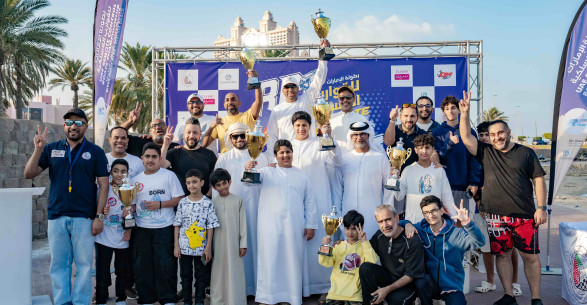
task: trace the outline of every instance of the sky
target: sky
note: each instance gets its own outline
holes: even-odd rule
[[[212,46],[219,34],[229,38],[229,29],[238,15],[243,19],[246,27],[257,27],[266,9],[271,11],[277,24],[285,27],[293,20],[299,28],[301,44],[317,43],[317,38],[310,22],[310,16],[320,7],[332,21],[332,28],[328,37],[332,43],[409,42],[459,40],[483,40],[483,81],[485,110],[495,105],[509,117],[512,131],[529,136],[551,132],[554,95],[559,64],[564,41],[573,18],[582,1],[577,0],[541,1],[520,0],[516,1],[497,0],[493,1],[450,0],[440,1],[423,0],[417,1],[382,0],[378,1],[364,0],[359,2],[343,1],[322,1],[319,5],[314,1],[247,1],[129,0],[124,41],[134,45],[139,42],[143,45],[180,47],[185,46]],[[66,56],[84,61],[91,65],[92,49],[92,32],[95,1],[87,0],[51,0],[51,6],[41,11],[42,15],[59,15],[69,20],[63,27],[68,33],[68,37],[64,39]],[[73,93],[67,88],[41,92],[59,99],[61,104],[71,104]]]

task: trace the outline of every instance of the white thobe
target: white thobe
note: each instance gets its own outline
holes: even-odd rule
[[[222,168],[228,171],[231,176],[231,180],[230,193],[234,194],[242,198],[245,205],[247,230],[247,253],[244,258],[246,285],[246,291],[247,295],[255,295],[256,288],[257,254],[257,219],[259,196],[261,184],[253,184],[245,185],[241,180],[247,161],[252,160],[247,149],[242,150],[236,149],[232,149],[221,154],[216,163],[215,169]],[[262,168],[268,166],[268,159],[265,154],[261,154],[256,160],[258,162],[256,169]],[[213,198],[219,195],[214,189]]]
[[[311,183],[316,205],[316,221],[319,225],[323,214],[329,215],[334,204],[332,200],[331,191],[331,183],[328,176],[327,167],[335,167],[340,165],[341,151],[335,140],[335,150],[331,151],[319,151],[320,147],[320,138],[309,138],[305,140],[292,140],[293,152],[293,160],[292,165],[303,170]],[[308,277],[304,277],[304,295],[327,293],[330,287],[330,280],[331,270],[321,266],[316,258],[317,252],[322,242],[322,238],[327,235],[320,224],[312,240],[306,242],[306,258],[309,260],[303,264],[307,271]]]
[[[355,148],[353,144],[348,137],[348,133],[350,124],[357,122],[366,122],[371,126],[375,126],[368,118],[353,111],[346,113],[341,111],[332,115],[330,121],[332,132],[332,136],[338,143],[343,151],[343,152],[347,152]]]
[[[302,95],[298,97],[297,101],[292,103],[283,102],[272,108],[267,128],[268,132],[268,141],[267,146],[269,149],[273,149],[275,142],[280,139],[286,139],[290,141],[295,140],[295,134],[291,118],[294,113],[298,111],[304,111],[309,113],[312,117],[312,122],[310,131],[310,137],[315,137],[316,126],[311,107],[314,106],[315,102],[326,79],[327,71],[327,61],[319,60],[319,62],[317,70],[313,80],[309,87]]]
[[[302,170],[295,167],[285,168],[277,166],[276,168],[270,167],[259,169],[262,180],[258,214],[259,221],[257,226],[258,246],[258,260],[256,302],[268,304],[275,304],[279,302],[286,302],[292,305],[298,305],[302,304],[303,267],[305,252],[305,246],[304,228],[317,229],[317,222],[316,208],[313,198],[310,181]]]
[[[393,204],[393,194],[383,187],[389,175],[390,169],[389,161],[386,155],[371,149],[365,153],[360,153],[354,150],[343,154],[341,167],[342,179],[339,180],[342,185],[341,199],[342,205],[342,215],[344,215],[349,211],[354,209],[363,215],[365,220],[364,229],[368,237],[374,234],[379,228],[374,216],[375,207],[382,204]]]

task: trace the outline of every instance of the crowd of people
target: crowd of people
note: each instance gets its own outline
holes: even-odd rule
[[[541,305],[538,227],[546,221],[545,173],[532,149],[513,143],[508,125],[502,121],[485,122],[476,128],[480,138],[470,126],[470,94],[463,93],[462,99],[447,95],[439,106],[446,120],[441,123],[432,120],[433,102],[429,96],[392,108],[383,141],[388,146],[402,145],[413,152],[400,168],[393,168],[381,145],[374,142],[374,123],[353,111],[356,95],[350,86],[339,87],[337,96],[341,110],[323,127],[307,112],[327,77],[328,62],[321,60],[310,88],[300,95],[300,83],[289,77],[281,84],[285,101],[274,108],[269,119],[267,151],[253,161],[249,153],[246,133],[252,130],[262,108],[262,92],[256,88],[254,104],[242,113],[239,95],[228,93],[225,97],[226,118],[205,116],[203,98],[196,92],[186,99],[191,118],[169,128],[163,119],[153,119],[149,135],[133,136],[127,132],[141,116],[141,104],[130,112],[128,121],[110,130],[109,142],[112,150],[107,154],[83,136],[89,125],[86,114],[76,107],[63,116],[65,139],[46,144],[47,128],[34,137],[34,151],[23,172],[29,180],[48,168],[51,181],[48,212],[48,235],[52,257],[50,270],[55,304],[89,304],[92,300],[91,270],[95,251],[96,280],[94,302],[105,305],[111,283],[110,265],[114,256],[116,304],[126,304],[126,298],[138,298],[138,304],[175,304],[180,297],[185,304],[202,304],[209,294],[211,304],[246,304],[249,295],[262,304],[301,304],[303,296],[320,295],[320,304],[412,304],[419,297],[421,304],[432,304],[433,299],[442,299],[447,304],[467,304],[463,293],[464,273],[462,262],[466,251],[482,249],[488,277],[474,290],[481,293],[496,289],[493,271],[493,257],[505,294],[494,305],[517,304],[515,297],[522,294],[517,275],[517,260],[520,255],[534,305]],[[115,189],[127,175],[137,191],[130,212],[125,209]],[[341,229],[330,239],[321,225],[322,214],[328,215],[333,208],[343,219]],[[336,149],[322,152],[317,129],[333,138]],[[261,176],[261,184],[242,183],[243,172],[253,170]],[[399,191],[385,189],[384,184],[391,175],[399,175]],[[136,228],[123,228],[122,221],[130,213],[136,218]],[[317,254],[320,247],[334,241],[332,255]],[[72,260],[76,266],[75,286],[71,284]],[[178,296],[178,275],[182,286]],[[255,70],[248,75],[259,77]]]

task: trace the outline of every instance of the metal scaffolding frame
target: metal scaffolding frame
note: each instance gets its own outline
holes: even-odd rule
[[[472,95],[471,101],[477,103],[472,105],[476,110],[476,116],[471,123],[475,125],[482,121],[483,103],[483,40],[471,41],[416,42],[396,43],[369,43],[335,44],[331,45],[336,56],[333,60],[364,59],[407,58],[467,57],[468,68],[467,86]],[[167,63],[227,62],[236,62],[240,61],[233,55],[241,51],[244,47],[236,46],[216,46],[212,47],[154,47],[152,54],[152,118],[162,118],[165,111],[166,92],[165,87],[166,71],[165,67]],[[319,45],[308,45],[249,47],[257,53],[259,61],[315,60],[318,58]],[[300,56],[270,57],[263,57],[263,50],[278,50],[283,51],[287,54],[297,54]],[[157,101],[162,97],[163,110],[159,109]],[[162,74],[163,78],[158,77]]]

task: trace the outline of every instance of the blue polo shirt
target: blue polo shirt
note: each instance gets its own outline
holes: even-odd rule
[[[72,172],[72,190],[70,194],[69,189],[69,160],[68,156],[70,148],[65,139],[55,142],[47,144],[44,148],[38,164],[44,170],[49,167],[50,186],[49,193],[48,219],[52,220],[62,216],[90,218],[95,218],[97,207],[97,186],[96,181],[97,177],[106,177],[109,175],[108,170],[108,162],[103,149],[84,138],[85,145],[73,167]],[[71,158],[72,162],[83,144],[81,143],[75,146],[71,152]]]

